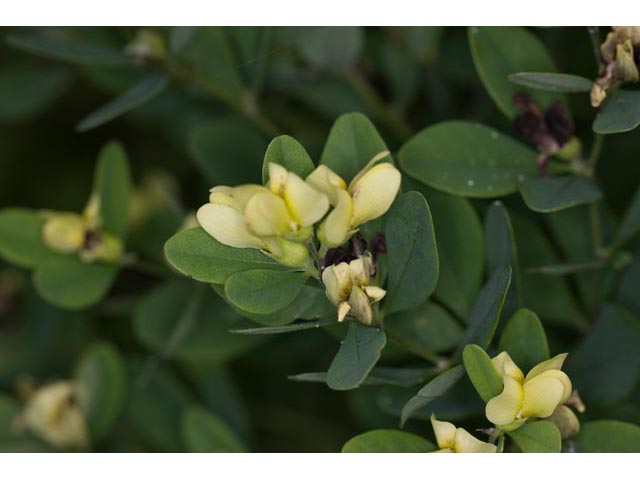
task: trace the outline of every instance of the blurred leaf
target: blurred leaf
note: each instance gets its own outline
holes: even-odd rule
[[[263,136],[249,121],[242,118],[225,116],[196,126],[189,134],[187,149],[190,156],[210,183],[233,185],[247,183],[259,183],[261,166],[260,161],[268,145]]]
[[[305,284],[308,278],[308,274],[296,272],[268,270],[250,270],[230,275],[225,284],[225,294],[229,300],[243,310],[258,314],[269,314],[285,308],[293,302]]]
[[[361,112],[368,115],[372,113],[370,109],[353,88],[343,77],[317,78],[309,78],[303,77],[297,79],[290,84],[280,85],[283,94],[291,95],[326,119],[332,121],[337,117],[350,112]]]
[[[503,380],[488,355],[479,345],[469,344],[463,349],[463,359],[466,372],[479,395],[486,402],[502,393],[503,387]]]
[[[13,427],[15,419],[19,414],[21,410],[20,405],[17,400],[7,395],[0,393],[0,449],[2,449],[2,444],[18,436]]]
[[[388,270],[387,293],[384,303],[385,313],[392,313],[416,307],[424,303],[435,289],[438,279],[438,255],[430,211],[424,198],[419,192],[409,192],[400,195],[393,204],[386,217],[385,238],[388,252],[387,257]]]
[[[502,333],[499,343],[499,349],[502,351],[507,351],[514,361],[525,373],[536,365],[549,358],[550,356],[546,335],[541,322],[535,313],[527,309],[522,308],[517,311],[508,321]]]
[[[20,122],[31,118],[47,109],[52,103],[65,93],[70,85],[71,76],[66,72],[43,67],[36,64],[20,63],[6,64],[0,71],[0,122]]]
[[[106,294],[115,279],[118,270],[115,266],[96,263],[89,264],[83,262],[75,256],[56,256],[38,266],[33,278],[36,289],[41,296],[48,301],[62,308],[75,309],[87,307],[101,300]]]
[[[202,282],[222,284],[232,275],[239,272],[258,269],[285,270],[282,266],[256,249],[242,249],[230,247],[219,242],[201,228],[199,227],[178,232],[165,243],[165,255],[170,264],[183,274]]]
[[[285,42],[291,42],[303,59],[316,68],[332,71],[342,71],[353,65],[357,60],[364,43],[362,27],[353,26],[337,27],[290,27],[280,30],[280,35],[286,35]]]
[[[629,205],[626,210],[618,229],[616,233],[615,244],[618,247],[623,245],[635,237],[640,231],[640,187],[638,187]]]
[[[493,272],[500,268],[509,265],[512,270],[512,279],[502,311],[501,318],[509,318],[519,307],[521,302],[520,295],[521,290],[517,251],[513,229],[508,211],[500,201],[496,201],[489,208],[486,214],[484,230],[485,246],[485,255],[487,262],[487,271]]]
[[[403,180],[404,190],[416,190],[423,194],[427,201],[432,215],[439,262],[439,269],[438,281],[434,295],[459,316],[466,317],[481,286],[484,262],[483,253],[483,233],[479,218],[470,202],[466,199],[439,192],[406,177]]]
[[[418,355],[424,354],[439,353],[449,350],[456,346],[463,334],[463,330],[459,323],[444,309],[433,303],[427,302],[419,307],[394,314],[385,317],[385,330],[390,340]]]
[[[523,453],[560,453],[561,447],[561,440],[560,433],[555,424],[550,421],[543,420],[530,423],[526,423],[516,430],[508,433],[508,434],[520,448]]]
[[[188,452],[195,453],[205,453],[209,452],[230,453],[246,452],[247,450],[241,441],[231,429],[214,414],[201,407],[192,406],[183,414],[181,427],[182,437]]]
[[[0,255],[8,261],[22,267],[34,268],[54,254],[44,245],[42,230],[45,218],[37,211],[20,208],[5,208],[0,211]]]
[[[268,166],[269,163],[275,163],[280,165],[304,179],[315,169],[313,162],[304,148],[297,140],[287,135],[282,135],[272,140],[268,147],[264,158],[262,170],[262,180],[265,185],[269,179]]]
[[[365,326],[353,320],[349,325],[348,332],[329,368],[326,380],[328,386],[334,390],[348,390],[359,387],[380,358],[381,351],[386,346],[386,334],[379,328]]]
[[[379,429],[363,433],[352,438],[346,442],[342,449],[342,453],[420,453],[429,452],[437,449],[432,443],[417,435],[407,432],[389,429]]]
[[[6,42],[11,46],[30,53],[54,59],[82,65],[101,65],[114,67],[127,65],[129,62],[126,56],[120,51],[100,45],[90,43],[85,41],[57,38],[49,38],[30,35],[9,35]]]
[[[570,175],[570,176],[547,178],[529,179],[524,181],[520,186],[520,191],[524,201],[528,207],[537,212],[552,212],[572,207],[583,204],[595,202],[600,199],[602,195],[599,189],[589,181],[583,178]]]
[[[626,132],[635,129],[640,123],[640,92],[634,91],[617,90],[608,98],[600,109],[593,123],[593,132],[601,134],[609,134]]]
[[[556,100],[566,103],[563,95],[523,87],[510,82],[509,75],[520,72],[538,72],[555,73],[555,67],[552,59],[544,45],[530,31],[522,27],[469,27],[469,42],[474,63],[479,76],[486,89],[500,110],[510,119],[518,113],[518,109],[512,101],[513,96],[516,92],[525,90],[543,111]]]
[[[109,142],[100,151],[96,169],[94,191],[98,195],[99,205],[99,213],[102,227],[111,234],[121,237],[125,234],[129,217],[129,205],[132,188],[132,184],[127,155],[121,144],[117,142]]]
[[[350,113],[341,116],[336,120],[332,127],[322,153],[320,163],[326,165],[344,179],[347,183],[376,155],[388,149],[375,127],[367,117],[360,113]],[[392,161],[391,157],[387,157],[384,161]]]
[[[319,327],[333,323],[335,319],[328,319],[315,322],[310,321],[280,326],[266,327],[261,327],[241,329],[230,330],[233,334],[252,335],[266,335],[287,333],[319,328]]]
[[[640,259],[636,257],[630,265],[623,271],[618,288],[617,295],[617,301],[632,312],[636,317],[640,317],[640,298],[637,287],[640,285]]]
[[[586,423],[582,425],[579,433],[575,440],[576,444],[576,451],[580,453],[636,453],[640,451],[640,427],[630,423],[612,420],[599,420]]]
[[[511,280],[511,275],[512,269],[508,266],[503,266],[496,269],[490,276],[487,282],[480,292],[473,307],[468,326],[459,344],[454,355],[454,359],[461,359],[462,351],[467,344],[476,344],[483,348],[488,347],[494,335]]]
[[[146,103],[164,91],[169,84],[169,78],[163,74],[152,74],[146,78],[106,104],[85,117],[77,124],[76,129],[79,132],[84,132],[102,125]]]
[[[515,192],[521,182],[530,177],[537,177],[536,152],[520,143],[488,127],[474,123],[459,121],[447,121],[428,127],[420,132],[403,145],[398,155],[399,163],[407,174],[433,188],[455,195],[478,198],[495,198]]]
[[[594,81],[587,78],[575,75],[560,73],[528,72],[520,72],[508,75],[508,79],[513,83],[538,90],[553,92],[565,92],[569,93],[590,92]]]
[[[374,367],[360,385],[362,386],[381,385],[390,385],[402,387],[410,387],[419,383],[431,375],[433,369],[424,368]],[[300,382],[311,382],[326,383],[328,372],[311,372],[287,376],[289,380]]]
[[[245,324],[239,315],[210,290],[203,290],[204,286],[194,284],[183,279],[174,279],[160,285],[144,297],[136,307],[133,326],[135,334],[142,344],[164,358],[209,364],[222,363],[243,353],[259,343],[260,339],[240,336],[228,331]]]
[[[640,321],[619,306],[605,305],[597,321],[576,351],[568,357],[567,369],[573,382],[587,405],[591,403],[610,404],[628,398],[640,378],[640,325]]]
[[[78,363],[74,376],[81,389],[81,400],[91,434],[92,442],[97,443],[108,434],[121,414],[125,405],[127,384],[124,362],[118,351],[108,343],[94,343],[85,352]]]
[[[416,412],[447,392],[465,375],[465,370],[463,365],[457,365],[434,378],[418,391],[416,395],[411,398],[402,409],[400,425],[404,425],[409,418],[413,416]]]

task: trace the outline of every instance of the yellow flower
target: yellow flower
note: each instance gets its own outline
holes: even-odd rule
[[[332,247],[343,245],[356,230],[358,226],[381,216],[388,211],[400,188],[401,174],[390,162],[377,163],[389,155],[389,151],[384,151],[374,157],[354,178],[348,187],[343,179],[323,164],[318,167],[306,178],[307,183],[327,195],[334,209],[321,224],[318,231],[318,236],[323,244]]]
[[[338,307],[338,321],[342,322],[348,314],[366,325],[372,325],[373,315],[371,305],[381,300],[386,295],[386,291],[379,287],[370,285],[372,262],[371,257],[363,256],[348,263],[344,262],[329,266],[323,271],[322,280],[326,290],[326,294],[330,301]]]
[[[329,201],[326,195],[316,190],[295,174],[274,163],[269,163],[269,183],[265,186],[250,184],[234,187],[222,186],[214,187],[211,191],[209,202],[200,208],[197,213],[197,219],[201,227],[221,243],[237,248],[254,248],[264,250],[282,264],[290,266],[301,266],[306,263],[309,255],[307,248],[302,244],[313,234],[313,225],[325,215],[329,207]]]
[[[503,430],[509,431],[517,428],[529,418],[546,418],[551,416],[557,408],[568,400],[572,392],[572,386],[569,377],[560,370],[567,354],[560,354],[535,366],[525,377],[522,372],[513,361],[507,352],[502,352],[491,360],[501,375],[504,383],[503,393],[489,400],[486,406],[486,415],[489,420]]]
[[[124,247],[121,240],[100,228],[98,214],[99,210],[97,197],[92,196],[87,205],[82,215],[68,212],[56,213],[46,212],[47,219],[44,224],[42,234],[45,245],[53,251],[65,254],[76,253],[85,262],[101,261],[108,263],[115,263],[120,260],[124,252]]]
[[[451,422],[438,421],[433,413],[431,417],[431,422],[439,449],[434,453],[496,453],[497,449],[496,445],[479,440],[462,428],[456,428]]]
[[[89,441],[88,431],[84,414],[78,400],[78,390],[76,385],[69,381],[61,381],[44,386],[37,390],[29,400],[21,419],[26,428],[55,447],[64,449],[71,448],[80,448],[88,445]]]

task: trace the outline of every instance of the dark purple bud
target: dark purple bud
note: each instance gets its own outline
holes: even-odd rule
[[[555,101],[547,110],[544,115],[545,122],[549,131],[560,147],[570,140],[575,131],[573,122],[566,111],[563,105],[560,101]]]

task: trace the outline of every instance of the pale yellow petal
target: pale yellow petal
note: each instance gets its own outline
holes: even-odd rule
[[[496,453],[497,449],[496,445],[479,440],[462,428],[457,428],[455,435],[454,449],[456,453]]]
[[[339,190],[336,194],[338,201],[337,205],[329,214],[320,227],[318,232],[318,236],[323,244],[330,247],[336,247],[345,243],[348,239],[350,235],[350,228],[353,211],[353,205],[351,197],[345,190]]]
[[[266,193],[258,193],[252,196],[249,200],[244,211],[244,217],[247,224],[253,233],[259,236],[283,236],[294,230],[295,223],[291,217],[285,204],[284,200],[271,192]]]
[[[431,422],[437,444],[440,449],[454,449],[455,442],[456,428],[452,423],[443,421],[438,421],[433,413],[431,416]]]
[[[561,370],[564,362],[568,354],[566,353],[562,353],[552,358],[542,362],[531,369],[528,373],[525,380],[529,380],[542,373],[548,370]]]
[[[237,203],[241,211],[244,211],[250,199],[255,195],[261,193],[270,193],[269,189],[263,186],[255,184],[247,184],[238,186],[232,188],[231,194],[234,199]]]
[[[524,400],[522,410],[522,417],[530,417],[545,418],[551,415],[558,405],[562,403],[563,396],[568,382],[569,394],[571,393],[570,382],[566,374],[558,370],[547,370],[524,383]]]
[[[327,296],[334,305],[337,305],[348,298],[351,288],[351,279],[349,265],[344,262],[327,267],[322,274],[322,280],[325,287]]]
[[[230,246],[238,248],[263,248],[264,244],[261,239],[252,234],[249,230],[242,214],[238,211],[231,207],[224,205],[205,204],[198,211],[196,215],[199,224],[204,230],[221,243]]]
[[[338,322],[342,322],[346,317],[350,311],[351,307],[348,302],[344,301],[339,303],[337,311],[338,314],[337,319]]]
[[[368,172],[379,162],[389,156],[390,156],[390,151],[381,151],[372,158],[356,175],[350,182],[349,189],[351,189],[353,185],[357,182]],[[389,162],[385,162],[390,164]]]
[[[228,190],[222,189],[212,189],[209,198],[209,202],[213,204],[221,205],[225,205],[233,208],[237,210],[241,210],[241,206],[234,198],[231,193],[232,190],[227,186]]]
[[[373,315],[369,299],[361,288],[357,286],[353,286],[350,293],[348,302],[351,306],[351,315],[366,325],[371,325]]]
[[[286,184],[289,172],[282,166],[276,163],[270,162],[268,165],[269,180],[268,185],[271,191],[280,196],[284,194]]]
[[[346,190],[346,184],[342,178],[336,174],[330,169],[324,165],[320,165],[308,176],[306,177],[305,181],[317,190],[327,195],[332,205],[336,205],[339,199],[336,193],[342,190]]]
[[[316,190],[295,174],[289,172],[284,191],[284,200],[291,215],[298,225],[303,226],[309,226],[314,224],[324,217],[329,208],[329,201],[326,195]]]
[[[63,253],[69,253],[78,251],[83,246],[85,239],[85,222],[81,216],[73,213],[53,214],[45,223],[43,229],[43,239],[46,246],[55,251]]]
[[[307,247],[301,243],[295,242],[281,238],[272,238],[265,241],[267,250],[276,261],[286,266],[295,267],[300,267],[306,265],[310,257]]]
[[[372,261],[370,256],[363,256],[351,261],[349,264],[351,275],[351,280],[354,285],[363,286],[368,284],[370,280],[370,274],[372,266]]]
[[[516,380],[509,376],[503,376],[504,388],[501,394],[489,400],[485,409],[486,416],[489,421],[496,425],[506,425],[515,421],[522,407],[524,394],[522,385]]]
[[[370,299],[371,303],[375,303],[383,299],[387,292],[383,289],[377,286],[364,286],[363,288],[365,292]]]
[[[492,359],[492,362],[501,376],[507,375],[511,377],[520,382],[524,381],[524,376],[521,370],[517,366],[506,351],[504,351]]]
[[[349,191],[353,199],[353,216],[351,226],[355,228],[357,226],[379,217],[388,211],[396,196],[400,188],[401,176],[399,171],[389,163],[384,163],[375,166],[350,187]]]

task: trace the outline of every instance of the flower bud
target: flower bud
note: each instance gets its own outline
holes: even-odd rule
[[[83,246],[85,238],[85,227],[83,219],[80,215],[69,213],[53,214],[45,223],[43,229],[43,237],[45,245],[52,250],[61,253],[70,253],[79,251]]]
[[[580,423],[574,412],[568,407],[564,405],[559,405],[554,412],[548,419],[556,425],[560,432],[562,440],[575,436],[580,431]]]

